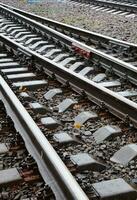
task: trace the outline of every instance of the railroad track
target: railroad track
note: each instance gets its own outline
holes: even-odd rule
[[[18,196],[18,198],[22,196],[22,198],[43,199],[47,199],[51,200],[55,199],[87,199],[81,189],[75,181],[72,176],[56,153],[53,148],[43,134],[38,126],[33,120],[27,111],[18,99],[23,97],[21,95],[17,97],[10,88],[5,80],[0,75],[0,88],[1,110],[1,141],[0,145],[1,159],[0,184],[2,189],[0,194],[2,199],[12,199]],[[10,74],[16,73],[16,76],[20,74],[18,69],[22,69],[20,62],[15,64],[13,55],[11,57],[11,52],[3,50],[1,47],[1,52],[5,52],[0,54],[1,61],[1,65],[6,65],[1,68],[1,74],[3,70],[11,70]],[[36,89],[35,88],[43,87],[45,85],[45,81],[35,80],[30,88]],[[24,104],[29,100],[24,100]],[[5,197],[7,194],[8,198]],[[14,70],[16,67],[16,72]],[[16,90],[15,93],[19,91]],[[27,148],[27,153],[25,148]],[[71,186],[68,185],[71,183]],[[26,73],[26,75],[30,73]],[[18,182],[20,183],[18,186]],[[34,162],[33,157],[35,160]]]
[[[8,114],[6,108],[7,110],[7,104],[6,107],[4,106],[5,102],[3,103],[1,99],[0,104],[0,119],[1,123],[0,134],[0,182],[1,189],[0,194],[0,199],[10,199],[8,200],[19,198],[26,199],[24,198],[41,199],[51,199],[51,200],[55,199],[54,195],[49,186],[45,184],[40,174],[36,163],[29,153],[28,152],[26,148],[23,140],[18,131],[21,131],[16,129],[15,130],[14,124],[11,118]],[[0,83],[2,83],[2,77],[0,77]]]
[[[136,0],[123,0],[119,2],[126,3],[133,5],[136,5],[137,4]],[[118,0],[112,0],[112,2],[115,1],[113,2],[118,2],[120,1]]]
[[[42,25],[5,8],[0,7],[1,21],[1,32],[0,36],[1,50],[1,55],[0,64],[1,74],[5,80],[1,79],[0,87],[3,102],[10,106],[9,112],[15,123],[22,127],[26,133],[26,137],[29,134],[32,145],[36,148],[35,152],[38,152],[38,158],[33,155],[40,167],[42,166],[38,161],[43,161],[52,176],[51,181],[48,181],[55,195],[59,199],[124,199],[137,199],[137,192],[130,185],[135,184],[136,172],[136,128],[137,124],[136,85],[136,67],[114,58],[66,36],[52,29]],[[68,171],[65,167],[49,144],[48,140],[52,145],[69,170]],[[79,184],[77,184],[69,172],[70,171]],[[27,124],[32,121],[28,113],[29,113],[35,122]],[[42,176],[48,176],[41,170]],[[18,102],[18,98],[26,109]],[[13,96],[12,88],[17,97]],[[29,118],[23,119],[27,114]],[[31,132],[34,125],[34,133]],[[113,188],[110,192],[110,190],[113,184]]]
[[[0,147],[0,155],[1,159],[0,164],[0,183],[1,187],[0,196],[1,199],[13,199],[19,197],[29,198],[29,197],[34,199],[34,197],[38,199],[55,199],[53,192],[50,189],[48,185],[46,185],[38,171],[38,169],[36,163],[27,151],[24,143],[18,132],[16,130],[14,126],[14,124],[10,117],[8,116],[5,107],[1,100],[0,104],[1,108],[0,114],[1,126]]]
[[[103,87],[104,89],[109,88],[109,92],[117,90],[118,93],[123,95],[128,97],[127,92],[128,88],[122,88],[123,82],[130,82],[134,84],[132,90],[133,91],[129,90],[129,95],[132,99],[132,91],[133,93],[133,99],[136,94],[136,67],[128,63],[126,63],[120,60],[88,46],[81,43],[69,37],[43,25],[27,18],[10,10],[6,8],[1,7],[2,14],[12,19],[14,15],[14,21],[10,21],[2,17],[1,26],[2,31],[1,35],[13,40],[17,43],[22,45],[37,53],[42,56],[53,64],[57,64],[60,68],[64,66],[66,70],[71,69],[69,70],[84,78],[88,78],[87,81],[94,81],[99,87]],[[19,20],[17,19],[22,19],[28,28],[25,27],[19,24],[15,24],[15,20]],[[120,93],[123,91],[124,90],[124,93]],[[119,115],[119,112],[116,113]],[[110,106],[113,107],[113,105]]]
[[[128,145],[131,140],[135,142],[136,138],[135,129],[126,122],[125,123],[112,115],[104,107],[100,108],[95,104],[90,102],[85,96],[78,94],[69,88],[67,84],[61,84],[52,77],[45,76],[40,67],[40,63],[34,59],[32,64],[29,56],[26,54],[31,52],[29,51],[24,54],[24,48],[20,52],[19,47],[15,46],[13,47],[8,41],[6,42],[3,37],[4,44],[8,44],[1,48],[3,53],[8,55],[5,60],[5,57],[1,58],[1,73],[7,82],[35,121],[43,133],[55,149],[61,158],[87,195],[87,199],[96,199],[100,198],[102,199],[106,191],[101,192],[98,188],[98,181],[102,184],[109,184],[107,190],[107,195],[113,198],[136,199],[137,192],[124,181],[124,178],[128,183],[131,183],[134,176],[134,170],[130,176],[129,174],[130,170],[136,169],[136,162],[130,162],[127,158],[128,165],[124,167],[122,164],[114,164],[114,162],[110,161],[111,157],[123,146],[122,144]],[[100,136],[96,133],[103,128],[110,131],[107,138],[98,137]],[[111,192],[109,193],[110,184],[119,185],[121,191],[119,196],[119,191],[117,187],[114,190],[113,197]],[[75,192],[71,198],[76,199],[85,198],[80,194],[76,194],[77,185],[75,188]],[[14,104],[13,110],[15,109],[17,104],[11,96],[10,92],[6,92]],[[20,71],[27,67],[27,70],[23,75]],[[22,115],[25,116],[20,105],[19,105]],[[106,180],[110,181],[113,177],[114,182],[106,182]],[[7,49],[12,46],[12,52]],[[47,146],[43,138],[43,145]],[[56,160],[56,164],[59,165],[59,161]],[[70,198],[67,193],[66,199]],[[58,191],[54,192],[57,196]],[[35,133],[39,133],[36,130],[35,128]],[[6,90],[10,90],[8,86]],[[1,91],[5,93],[5,89]],[[123,177],[123,179],[119,179],[119,177]],[[37,139],[40,139],[38,134]],[[47,147],[47,148],[49,152],[49,147]],[[119,162],[123,162],[120,159]],[[63,169],[63,175],[65,173]]]
[[[90,7],[90,9],[94,9],[98,11],[101,11],[110,13],[118,15],[123,15],[130,16],[131,14],[135,14],[136,16],[137,10],[137,4],[132,3],[124,1],[120,2],[122,1],[117,1],[113,0],[115,1],[107,0],[94,0],[96,1],[92,0],[93,1],[87,0],[73,0],[69,2],[76,4],[74,5],[81,5]]]
[[[53,29],[79,41],[105,53],[107,53],[106,54],[124,61],[124,62],[137,66],[136,60],[137,54],[137,45],[133,43],[131,43],[113,38],[100,34],[82,29],[69,25],[62,23],[46,18],[27,12],[24,11],[19,9],[8,6],[4,4],[0,4],[22,15],[32,19],[45,25]]]

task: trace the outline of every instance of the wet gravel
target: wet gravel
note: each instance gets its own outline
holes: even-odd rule
[[[53,19],[61,22],[69,24],[89,30],[104,34],[110,36],[130,42],[137,43],[137,16],[133,15],[129,16],[122,16],[118,14],[116,15],[101,11],[97,11],[86,6],[77,6],[69,2],[62,1],[62,2],[53,1],[47,2],[49,1],[44,1],[44,3],[29,4],[28,5],[27,0],[5,0],[7,1],[3,0],[0,1],[6,4],[11,5],[11,1],[12,2],[12,6],[14,6],[24,10],[33,12],[33,13]]]
[[[33,97],[40,103],[49,108],[49,107],[53,109],[52,113],[47,112],[45,116],[52,117],[57,120],[61,124],[55,129],[49,129],[40,124],[40,115],[35,116],[32,110],[29,111],[33,117],[40,126],[42,131],[47,138],[53,146],[61,158],[70,170],[82,188],[90,198],[94,193],[92,190],[91,184],[96,182],[114,179],[119,177],[123,178],[130,183],[133,178],[137,177],[136,168],[137,170],[137,164],[136,160],[132,160],[125,166],[111,162],[110,159],[114,154],[117,151],[123,146],[128,144],[137,142],[136,137],[136,131],[134,128],[127,126],[120,120],[110,114],[104,110],[100,109],[99,107],[85,99],[66,87],[60,87],[62,86],[54,81],[53,80],[53,84],[49,84],[47,88],[37,90],[29,93],[29,95]],[[95,172],[86,170],[84,171],[77,171],[70,160],[70,156],[76,154],[81,153],[88,153],[94,157],[94,158],[102,163],[106,165],[106,169],[100,172]],[[97,144],[94,139],[93,133],[101,127],[109,124],[110,125],[116,125],[120,127],[122,131],[121,135],[102,142],[101,144]],[[92,111],[98,114],[98,119],[94,120],[89,120],[79,128],[76,128],[74,124],[74,117],[84,111]],[[54,109],[64,99],[70,97],[75,100],[79,103],[71,109],[69,109],[63,113],[59,113],[56,111]],[[56,142],[53,138],[54,134],[62,132],[67,132],[67,133],[75,138],[76,143],[64,144],[60,144]],[[55,88],[55,86],[63,90],[63,95],[58,95],[49,101],[45,100],[44,95],[50,89]],[[23,105],[25,103],[22,99]]]

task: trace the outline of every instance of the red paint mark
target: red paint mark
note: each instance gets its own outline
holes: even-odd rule
[[[89,51],[87,51],[79,47],[72,44],[72,48],[75,52],[84,57],[88,59],[92,57],[92,53]]]

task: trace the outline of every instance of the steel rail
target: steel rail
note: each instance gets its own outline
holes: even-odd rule
[[[10,9],[20,14],[30,18],[34,20],[43,24],[45,24],[58,31],[67,34],[67,33],[71,34],[75,34],[78,40],[81,37],[83,40],[88,41],[92,40],[91,41],[95,42],[95,44],[102,43],[100,44],[105,44],[109,45],[110,42],[114,42],[114,44],[118,45],[124,48],[125,47],[129,47],[130,52],[131,51],[135,50],[137,54],[137,45],[133,43],[131,43],[124,41],[120,40],[107,36],[94,32],[83,29],[73,26],[63,23],[53,20],[52,20],[48,18],[37,15],[33,13],[27,12],[17,8],[0,3],[0,5],[1,5]]]
[[[132,13],[136,13],[137,11],[137,6],[135,6],[121,2],[123,3],[120,2],[117,2],[105,1],[98,0],[96,1],[95,2],[96,5],[106,6],[110,8],[110,7],[121,10],[122,11],[127,11]],[[89,3],[89,0],[85,0],[88,1]],[[97,5],[96,3],[97,1]]]
[[[136,5],[137,1],[135,0],[121,0],[120,2],[133,3],[135,3]],[[118,0],[112,0],[118,2],[120,1]]]
[[[1,13],[5,13],[7,16],[15,19],[21,23],[21,22],[24,23],[33,29],[35,28],[39,33],[41,30],[41,35],[42,33],[44,37],[45,34],[48,34],[50,38],[52,37],[55,39],[53,40],[59,41],[65,45],[66,47],[66,44],[71,51],[72,49],[73,44],[76,46],[80,47],[82,49],[87,51],[91,53],[92,55],[91,61],[92,61],[99,66],[103,67],[106,70],[113,70],[114,73],[120,77],[128,79],[131,82],[137,85],[137,78],[136,80],[137,72],[137,68],[132,65],[113,57],[104,53],[100,51],[90,47],[76,40],[69,37],[50,28],[41,24],[42,23],[36,22],[26,17],[2,6],[0,6],[0,11]]]
[[[23,47],[23,46],[0,34],[0,38],[1,44],[5,44],[16,51],[19,51],[25,53],[33,58],[35,62],[37,67],[43,70],[43,72],[44,72],[50,76],[55,76],[59,82],[64,83],[69,83],[69,84],[72,88],[74,90],[78,93],[80,93],[84,91],[90,100],[101,106],[103,105],[106,108],[112,113],[118,117],[123,120],[127,120],[128,119],[136,128],[137,126],[137,104],[127,99],[108,89],[104,87],[103,87],[96,83],[64,67],[42,56],[35,52],[28,49],[29,48]]]
[[[103,1],[99,0],[71,0],[74,1],[84,3],[90,4],[98,6],[101,6],[109,8],[117,9],[122,11],[126,11],[132,13],[136,13],[137,11],[137,6],[124,3],[118,2],[114,2],[102,0]]]
[[[123,0],[121,1],[117,0],[113,0],[111,1],[118,2],[123,2],[133,4],[137,4],[137,1],[135,0]]]
[[[13,92],[2,77],[1,75],[0,78],[0,97],[5,105],[8,113],[10,115],[14,122],[16,128],[19,132],[21,135],[30,154],[33,156],[37,163],[41,174],[45,181],[45,182],[49,184],[53,190],[57,199],[60,200],[65,200],[63,199],[70,200],[70,199],[77,200],[88,200],[88,198],[73,177],[65,165],[59,157],[53,148],[44,135],[40,130],[36,124],[26,110]]]

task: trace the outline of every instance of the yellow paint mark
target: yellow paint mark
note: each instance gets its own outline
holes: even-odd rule
[[[79,123],[75,123],[74,126],[74,128],[80,129],[82,125]]]
[[[26,92],[27,90],[28,89],[23,86],[22,85],[19,89],[19,92]]]

